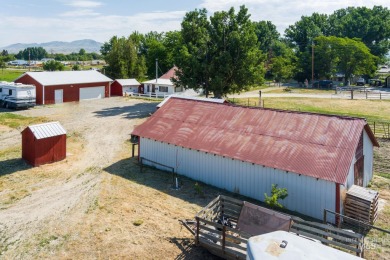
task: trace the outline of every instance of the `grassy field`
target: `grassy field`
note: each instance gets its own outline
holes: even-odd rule
[[[365,118],[369,121],[390,121],[390,101],[386,100],[354,100],[332,99],[304,98],[295,98],[289,97],[281,98],[263,98],[265,108],[269,108],[317,113],[359,117]],[[258,103],[258,98],[245,98],[239,99],[235,98],[234,100],[230,100],[237,104],[247,105],[248,103],[253,106],[253,105]]]
[[[28,70],[14,69],[4,69],[0,71],[0,81],[6,81],[10,82],[13,81],[21,75]]]
[[[8,126],[9,127],[17,129],[16,128],[24,127],[28,125],[37,123],[41,123],[45,121],[45,118],[41,117],[27,117],[11,113],[0,113],[0,125]]]

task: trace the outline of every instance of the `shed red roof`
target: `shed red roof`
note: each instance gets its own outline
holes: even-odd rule
[[[175,66],[172,68],[167,72],[160,77],[160,79],[166,79],[177,78],[176,73],[176,71],[179,69]]]
[[[256,164],[279,169],[339,183],[345,183],[362,131],[365,128],[374,145],[379,146],[369,127],[364,119],[268,109],[252,108],[190,100],[172,98],[140,126],[135,128],[132,134],[142,137],[223,156]]]

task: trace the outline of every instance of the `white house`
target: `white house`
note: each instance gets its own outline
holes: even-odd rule
[[[324,208],[343,214],[346,191],[354,184],[365,187],[373,177],[373,147],[379,145],[365,119],[339,116],[246,107],[177,98],[172,97],[146,121],[134,129],[132,135],[139,137],[139,157],[147,159],[144,163],[166,170],[162,165],[174,168],[177,173],[205,183],[259,200],[264,202],[264,193],[270,194],[272,183],[287,189],[288,197],[280,202],[288,209],[319,219],[323,218]]]
[[[177,67],[173,67],[166,73],[159,78],[143,82],[144,86],[144,93],[147,94],[151,94],[161,96],[169,95],[180,92],[183,92],[183,87],[175,87],[171,79],[176,77],[175,73],[177,69]]]

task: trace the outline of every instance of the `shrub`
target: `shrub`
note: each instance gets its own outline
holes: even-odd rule
[[[269,196],[265,193],[264,192],[265,198],[265,203],[271,207],[273,208],[280,207],[278,208],[283,208],[283,205],[279,203],[279,200],[281,200],[285,199],[288,195],[287,189],[285,188],[278,188],[278,185],[276,184],[272,184],[271,192],[271,196]]]

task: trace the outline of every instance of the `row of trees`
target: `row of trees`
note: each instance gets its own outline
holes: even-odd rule
[[[155,77],[155,60],[159,59],[159,74],[166,72],[175,64],[179,69],[176,84],[196,89],[201,88],[213,92],[217,97],[229,93],[241,91],[255,84],[261,84],[266,78],[278,81],[293,78],[300,81],[312,78],[312,58],[314,53],[314,77],[318,79],[329,78],[337,72],[344,73],[347,79],[352,75],[365,75],[370,76],[374,73],[379,62],[383,62],[390,49],[390,13],[388,9],[378,5],[371,9],[364,7],[352,7],[338,10],[330,15],[314,13],[310,16],[302,16],[300,20],[287,28],[283,38],[277,31],[275,25],[268,21],[252,22],[246,6],[241,6],[237,13],[232,7],[229,11],[216,12],[209,17],[206,9],[197,9],[186,14],[181,25],[181,30],[162,33],[151,32],[144,35],[134,32],[128,37],[113,37],[103,45],[101,52],[109,66],[106,69],[106,73],[113,78],[135,78],[142,79]]]
[[[15,55],[14,54],[14,58],[18,59],[29,60],[40,60],[44,58],[52,58],[56,60],[57,61],[83,61],[103,59],[103,57],[101,54],[93,53],[88,53],[84,50],[86,49],[79,49],[81,50],[77,53],[63,54],[62,53],[50,54],[42,47],[29,47],[25,49],[20,51]]]

